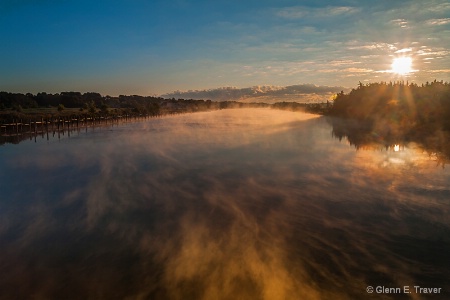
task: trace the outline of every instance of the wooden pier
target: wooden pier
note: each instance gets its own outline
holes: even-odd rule
[[[161,117],[161,114],[156,115],[136,114],[124,114],[120,115],[105,115],[63,116],[54,116],[23,119],[14,119],[7,123],[0,124],[0,145],[6,143],[15,143],[15,144],[27,139],[35,139],[40,136],[45,139],[45,135],[49,141],[50,135],[54,137],[57,133],[58,136],[68,134],[69,137],[72,131],[73,132],[79,131],[93,127],[106,126],[111,126],[153,118]]]

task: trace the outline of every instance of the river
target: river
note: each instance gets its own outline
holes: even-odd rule
[[[260,109],[231,109],[218,111],[171,116],[115,126],[92,128],[56,138],[31,140],[0,146],[0,299],[450,299],[450,171],[448,166],[437,163],[433,156],[416,145],[356,148],[345,140],[334,138],[328,118],[303,113]]]

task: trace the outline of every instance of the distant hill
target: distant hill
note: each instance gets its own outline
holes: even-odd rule
[[[160,96],[167,98],[178,98],[201,99],[209,99],[215,101],[230,101],[230,100],[249,103],[254,102],[274,103],[279,102],[317,103],[324,102],[331,99],[333,95],[343,90],[349,90],[344,87],[317,86],[312,84],[298,84],[300,85],[280,86],[267,85],[261,86],[256,86],[244,88],[229,87],[225,87],[203,90],[177,91]]]

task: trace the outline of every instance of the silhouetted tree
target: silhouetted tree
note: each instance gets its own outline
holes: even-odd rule
[[[450,104],[450,84],[435,80],[419,87],[417,84],[401,82],[392,83],[373,83],[365,85],[360,83],[358,87],[347,94],[341,93],[337,94],[330,112],[331,115],[355,119],[375,124],[379,124],[383,123],[384,130],[395,132],[402,131],[403,133],[415,131],[424,131],[449,130]]]

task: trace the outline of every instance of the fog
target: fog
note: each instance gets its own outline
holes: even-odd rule
[[[333,138],[331,127],[325,118],[307,114],[266,109],[240,109],[172,116],[118,126],[92,129],[57,140],[30,142],[0,147],[0,265],[2,269],[0,280],[1,299],[19,298],[46,299],[50,298],[141,299],[347,299],[366,298],[366,286],[403,287],[417,285],[443,288],[447,293],[433,295],[433,299],[446,299],[449,290],[450,206],[449,169],[437,167],[433,158],[419,148],[406,148],[401,151],[365,149],[356,150],[345,141]],[[403,295],[377,294],[378,299],[421,299],[419,294]]]

